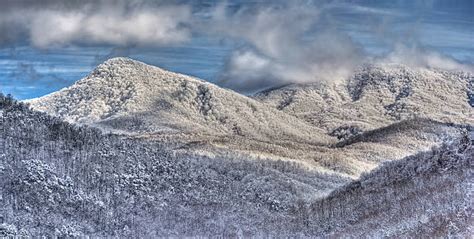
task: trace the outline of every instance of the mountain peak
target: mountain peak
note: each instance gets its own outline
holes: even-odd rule
[[[103,69],[107,69],[128,68],[134,68],[134,69],[141,66],[142,67],[150,67],[159,68],[157,67],[148,65],[142,62],[126,57],[115,57],[113,58],[107,59],[107,60],[97,66],[96,69],[102,70]]]
[[[100,64],[91,72],[91,76],[96,77],[108,77],[120,75],[127,75],[131,72],[140,70],[144,70],[148,68],[152,68],[156,70],[164,71],[163,69],[154,66],[148,65],[142,62],[125,57],[114,57],[116,58],[111,58]]]
[[[213,135],[240,136],[244,135],[251,138],[296,140],[318,144],[332,141],[333,138],[326,136],[321,129],[310,126],[303,121],[287,114],[268,107],[255,100],[193,77],[168,71],[127,58],[112,58],[101,64],[90,75],[71,86],[46,96],[29,101],[33,108],[61,117],[71,122],[90,123],[109,129],[131,132],[176,133],[187,133]]]
[[[123,63],[127,64],[142,63],[138,61],[130,58],[128,57],[112,57],[114,58],[110,58],[103,62],[103,64],[123,64]]]
[[[98,84],[115,88],[119,85],[125,86],[140,85],[144,87],[161,87],[167,84],[168,81],[179,81],[183,80],[190,81],[196,81],[196,78],[169,71],[156,66],[151,65],[126,57],[117,57],[115,58],[111,58],[105,61],[92,70],[88,76],[76,82],[74,85],[90,85],[90,86]]]
[[[473,88],[474,76],[471,72],[455,71],[447,71],[434,69],[411,67],[401,64],[389,64],[383,63],[363,66],[344,82],[330,82],[326,84],[291,85],[257,94],[255,98],[278,109],[303,118],[317,127],[325,128],[329,131],[338,130],[349,125],[365,130],[370,130],[388,125],[401,120],[424,117],[447,123],[472,124],[472,107],[474,100]]]

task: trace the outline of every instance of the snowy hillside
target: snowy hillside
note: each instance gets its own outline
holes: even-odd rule
[[[427,118],[447,123],[474,124],[474,109],[472,105],[473,100],[474,75],[466,72],[451,72],[408,67],[401,65],[383,64],[385,65],[373,65],[362,68],[346,81],[304,85],[290,85],[275,89],[271,89],[257,94],[255,98],[280,110],[296,116],[309,122],[318,127],[322,127],[331,132],[351,127],[355,130],[363,131],[379,128],[404,119],[419,118]]]
[[[84,126],[72,125],[42,113],[29,110],[27,106],[15,102],[7,98],[0,97],[0,236],[17,235],[66,237],[77,236],[107,237],[214,236],[258,235],[279,232],[290,234],[295,232],[294,225],[286,225],[293,217],[291,210],[298,201],[305,202],[325,195],[334,189],[348,182],[349,178],[333,173],[308,170],[300,164],[293,162],[250,159],[234,154],[218,157],[205,157],[191,153],[172,150],[163,145],[147,141],[125,139],[112,135],[103,135],[99,130]]]
[[[356,181],[338,174],[308,168],[297,162],[263,159],[257,160],[228,152],[227,156],[207,157],[180,150],[173,150],[164,145],[146,140],[126,139],[112,135],[105,135],[99,130],[84,126],[78,126],[30,109],[8,98],[0,97],[0,201],[0,236],[111,237],[181,237],[185,236],[224,237],[303,237],[400,236],[415,237],[431,235],[436,236],[466,236],[473,230],[469,226],[472,219],[472,202],[469,195],[472,190],[473,131],[471,127],[449,126],[432,122],[407,122],[400,125],[363,134],[357,138],[336,146],[333,150],[347,149],[363,143],[392,142],[399,137],[391,131],[395,129],[405,137],[426,127],[438,132],[451,130],[454,137],[449,144],[402,160],[389,163]]]
[[[62,118],[70,122],[86,123],[99,125],[103,128],[130,133],[139,133],[180,134],[205,136],[212,135],[241,136],[247,138],[255,138],[265,140],[292,140],[316,143],[326,143],[334,141],[320,129],[308,125],[303,121],[284,113],[266,106],[257,101],[231,91],[220,88],[214,85],[195,78],[171,72],[133,60],[125,58],[113,58],[98,66],[90,75],[67,88],[43,97],[29,101],[33,108]]]
[[[470,127],[461,139],[450,144],[408,157],[402,160],[390,162],[357,180],[335,191],[325,198],[312,203],[309,214],[306,219],[315,234],[321,233],[337,238],[357,237],[378,238],[386,237],[393,238],[421,238],[425,237],[436,238],[470,238],[474,229],[473,214],[474,201],[472,201],[474,169],[474,133]]]
[[[345,81],[303,85],[289,85],[262,92],[251,98],[192,77],[171,72],[126,58],[114,58],[98,66],[90,75],[71,86],[43,97],[27,101],[30,106],[0,95],[0,183],[1,189],[0,236],[9,235],[154,237],[165,236],[281,237],[286,236],[317,237],[373,237],[466,236],[472,231],[472,204],[469,200],[472,189],[472,172],[474,111],[472,106],[474,78],[472,74],[412,68],[398,65],[375,65],[362,68]]]
[[[323,88],[324,94],[316,90],[315,85],[303,86],[292,86],[269,92],[258,98],[267,103],[281,92],[298,87],[294,98],[289,98],[275,109],[271,106],[194,78],[170,72],[126,58],[114,58],[100,65],[88,76],[72,86],[44,97],[29,101],[33,108],[73,122],[83,123],[121,133],[125,132],[136,137],[174,145],[178,151],[191,152],[205,156],[225,155],[231,152],[240,154],[250,158],[278,160],[303,163],[309,168],[334,171],[350,177],[355,177],[376,167],[383,161],[400,159],[417,152],[426,150],[450,140],[458,134],[455,127],[424,119],[411,119],[406,122],[391,126],[387,125],[395,120],[372,108],[371,101],[359,101],[363,110],[370,109],[365,117],[372,120],[359,119],[350,113],[358,108],[347,105],[348,110],[338,106],[350,95],[337,95],[348,87],[334,84],[335,89]],[[343,125],[332,130],[327,134],[322,130],[307,122],[306,115],[315,116],[328,121],[326,123]],[[364,128],[354,125],[351,121],[362,122],[378,132],[365,134],[365,140],[359,140],[358,134],[362,133]],[[286,109],[315,110],[320,107],[326,107],[310,113],[297,113]],[[345,114],[354,118],[344,119]],[[325,122],[317,126],[327,127]],[[348,147],[339,147],[342,143]],[[336,111],[328,113],[328,109]],[[290,113],[302,118],[298,119]]]

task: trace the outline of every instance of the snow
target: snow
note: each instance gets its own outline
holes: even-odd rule
[[[100,65],[88,76],[69,87],[41,98],[30,100],[31,108],[6,97],[0,97],[0,182],[1,190],[0,235],[95,237],[217,237],[295,237],[441,237],[450,236],[465,237],[472,234],[472,204],[469,194],[472,189],[473,110],[470,104],[473,76],[468,73],[412,68],[400,65],[375,65],[362,68],[346,81],[330,82],[306,85],[291,85],[263,92],[253,97],[247,97],[195,78],[171,72],[126,58],[114,58]]]
[[[386,135],[376,134],[381,139],[357,142],[346,148],[320,147],[334,145],[340,140],[352,137],[353,132],[341,138],[341,129],[352,128],[358,133],[370,130],[384,131],[387,127],[406,118],[394,118],[388,114],[385,106],[396,101],[397,96],[406,96],[403,100],[411,99],[415,93],[407,96],[406,91],[410,87],[418,94],[429,95],[431,88],[412,87],[415,81],[425,80],[418,71],[399,66],[370,67],[362,69],[347,82],[313,85],[291,85],[262,93],[253,99],[195,78],[171,72],[126,58],[113,58],[100,65],[88,76],[72,86],[49,95],[28,102],[33,108],[62,118],[70,122],[87,124],[109,131],[176,145],[176,150],[189,151],[205,156],[225,155],[230,151],[257,159],[264,158],[301,163],[311,169],[335,171],[354,178],[378,166],[380,162],[399,159],[437,145],[458,134],[457,130],[445,125],[407,116],[408,123],[398,125],[405,127]],[[459,122],[468,122],[473,119],[463,114],[458,114]],[[463,90],[462,85],[453,82],[453,88]],[[444,118],[437,115],[424,115],[428,118]],[[460,74],[460,81],[472,76]],[[377,103],[379,98],[388,103]],[[461,105],[451,107],[454,109],[465,106]],[[453,98],[453,104],[460,103]],[[434,114],[441,110],[433,109]]]
[[[360,69],[351,77],[345,81],[339,81],[305,85],[291,85],[273,90],[268,90],[257,94],[255,98],[278,109],[305,120],[318,127],[326,129],[330,132],[340,127],[357,127],[363,130],[370,130],[386,126],[402,120],[417,118],[426,118],[448,123],[467,124],[474,124],[474,108],[470,105],[468,96],[473,90],[474,74],[463,72],[449,72],[432,69],[412,68],[396,64],[380,64],[367,66]]]
[[[443,236],[466,237],[472,234],[472,200],[469,194],[472,190],[472,128],[456,127],[458,134],[450,143],[400,160],[382,164],[379,168],[355,180],[334,173],[311,170],[295,162],[264,159],[257,160],[228,151],[226,156],[207,157],[195,154],[191,151],[174,151],[159,143],[104,134],[93,128],[69,124],[15,103],[5,106],[0,98],[2,109],[0,147],[3,153],[0,157],[2,164],[0,178],[1,197],[0,212],[1,217],[0,236],[101,237],[183,237],[187,236],[214,237],[293,237],[297,235],[304,237],[401,237]],[[393,133],[389,128],[365,134],[339,147],[348,151],[359,142],[370,140],[387,140]],[[416,124],[393,127],[407,130],[401,134],[409,135]],[[429,123],[423,127],[432,128]]]
[[[70,122],[85,123],[93,123],[107,129],[121,130],[133,133],[139,132],[154,133],[185,133],[189,135],[237,135],[264,140],[294,140],[315,143],[327,143],[335,140],[325,134],[321,129],[308,125],[302,120],[267,107],[259,102],[229,90],[223,89],[211,84],[195,78],[171,72],[126,58],[113,58],[100,65],[88,76],[69,87],[41,98],[28,101],[34,109],[46,112],[52,115],[58,116]]]

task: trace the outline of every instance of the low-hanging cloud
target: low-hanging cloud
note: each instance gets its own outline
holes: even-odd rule
[[[319,9],[310,5],[298,5],[284,4],[277,7],[268,7],[260,9],[241,9],[236,12],[229,12],[224,5],[217,7],[212,15],[211,32],[218,35],[242,40],[247,43],[232,54],[221,76],[220,84],[239,91],[250,92],[278,85],[293,83],[306,83],[344,78],[348,75],[363,57],[358,46],[348,36],[341,33],[331,26],[327,25],[323,26],[319,22]]]
[[[25,37],[34,47],[47,48],[74,44],[81,45],[99,45],[128,46],[133,45],[137,46],[148,45],[156,46],[180,43],[190,38],[190,29],[186,26],[191,20],[191,8],[187,5],[173,5],[157,2],[135,1],[72,1],[67,4],[63,3],[69,1],[44,1],[44,5],[35,4],[30,1],[20,1],[16,3],[7,1],[0,15],[0,43],[10,43]]]
[[[469,65],[461,63],[453,59],[438,52],[432,50],[426,49],[422,47],[417,45],[413,46],[409,46],[402,44],[396,44],[391,52],[382,58],[376,60],[383,63],[391,63],[402,64],[411,67],[424,68],[445,70],[450,71],[473,71],[473,67]]]
[[[463,64],[452,58],[424,46],[419,40],[420,20],[416,20],[414,24],[409,25],[401,31],[401,36],[394,37],[398,32],[390,25],[383,25],[394,19],[410,17],[406,14],[395,10],[381,10],[376,8],[358,7],[352,3],[334,4],[296,4],[289,2],[284,4],[256,9],[241,9],[237,11],[229,11],[223,4],[216,8],[212,18],[213,25],[210,29],[219,35],[242,40],[247,43],[231,55],[220,77],[220,84],[239,91],[250,93],[266,88],[293,83],[308,83],[339,80],[344,79],[351,75],[355,68],[365,64],[394,63],[415,67],[448,70],[474,71],[472,65]],[[330,20],[339,13],[342,7],[348,8],[346,14],[371,14],[382,21],[365,22],[363,29],[368,29],[391,49],[388,53],[375,57],[366,51],[340,28],[345,26]]]

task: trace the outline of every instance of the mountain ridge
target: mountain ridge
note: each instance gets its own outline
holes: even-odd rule
[[[99,129],[68,123],[58,118],[39,112],[0,94],[0,176],[1,194],[0,214],[2,221],[0,225],[0,236],[111,237],[165,237],[198,236],[253,237],[268,236],[283,237],[349,237],[354,235],[375,237],[398,236],[416,237],[429,235],[438,236],[464,236],[472,233],[472,201],[469,196],[472,189],[472,162],[474,134],[471,127],[453,126],[459,130],[451,142],[399,160],[386,163],[355,180],[338,174],[309,169],[296,162],[262,159],[256,160],[230,152],[225,156],[212,157],[197,155],[192,152],[174,152],[152,141],[125,138],[112,134],[104,134]],[[359,142],[343,147],[348,150]],[[367,156],[367,148],[360,151]]]
[[[466,236],[472,232],[472,203],[469,199],[472,188],[472,161],[474,137],[469,94],[472,75],[426,70],[425,74],[406,68],[370,67],[359,71],[346,81],[317,83],[306,85],[289,85],[272,89],[251,98],[195,78],[171,72],[126,58],[113,58],[101,64],[86,77],[69,87],[41,98],[21,103],[0,94],[0,202],[0,236],[115,237],[172,237],[191,236],[214,237],[375,237]]]
[[[104,128],[129,132],[149,132],[172,133],[181,132],[195,134],[233,135],[269,139],[288,139],[319,143],[333,142],[330,136],[325,135],[323,131],[289,115],[267,107],[255,100],[196,78],[171,72],[126,58],[113,58],[100,65],[89,75],[71,86],[46,96],[27,101],[33,108],[65,119],[71,122],[95,124]]]
[[[474,110],[471,106],[474,76],[471,72],[452,72],[433,69],[412,68],[399,64],[373,64],[361,68],[345,81],[325,82],[302,85],[289,85],[275,89],[257,93],[254,98],[306,121],[314,125],[325,129],[330,132],[342,127],[355,127],[363,131],[383,127],[401,120],[418,117],[431,119],[448,123],[474,124]]]
[[[257,159],[263,158],[302,163],[313,169],[333,171],[354,178],[378,166],[381,162],[400,159],[417,152],[426,150],[457,137],[459,133],[457,127],[429,118],[412,118],[397,120],[388,119],[382,112],[369,107],[370,116],[360,117],[350,114],[359,109],[350,103],[344,108],[345,102],[353,102],[354,95],[349,94],[350,85],[346,82],[320,83],[305,85],[289,85],[267,91],[264,99],[257,97],[253,99],[195,78],[171,72],[127,58],[113,58],[101,64],[89,75],[72,86],[44,97],[29,101],[33,108],[67,120],[73,123],[81,123],[100,128],[106,132],[159,142],[165,144],[177,151],[192,151],[197,154],[214,157],[220,154],[224,155],[231,152]],[[304,101],[312,111],[310,115],[319,119],[317,123],[308,120],[306,112],[297,113],[291,109],[295,109]],[[271,101],[282,96],[276,93],[283,91],[284,95],[289,88],[295,95],[288,94],[290,101]],[[381,74],[382,82],[399,82],[398,78]],[[404,87],[391,83],[387,86],[395,85],[394,91],[398,96]],[[355,103],[370,105],[371,101],[361,97]],[[370,69],[355,74],[372,74]],[[327,127],[328,123],[338,127],[334,129]],[[274,107],[274,102],[282,103],[280,107]],[[388,93],[384,87],[383,95]],[[91,114],[91,109],[97,112]]]

